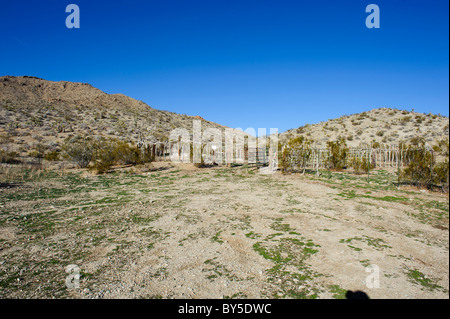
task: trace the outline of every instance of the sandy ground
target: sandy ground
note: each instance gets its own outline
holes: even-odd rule
[[[435,192],[413,189],[399,189],[391,184],[395,178],[384,171],[374,173],[369,184],[363,176],[338,173],[318,177],[312,174],[283,175],[279,173],[267,175],[246,167],[198,169],[189,164],[153,163],[151,168],[123,170],[104,176],[94,176],[84,171],[12,173],[12,169],[2,171],[0,194],[0,298],[342,298],[347,290],[362,290],[372,298],[449,298],[449,269],[448,196]],[[79,288],[68,288],[66,268],[70,263],[80,268]]]

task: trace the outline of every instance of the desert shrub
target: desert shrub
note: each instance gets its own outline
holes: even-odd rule
[[[416,137],[411,140],[409,145],[404,146],[406,162],[407,167],[400,172],[400,176],[402,180],[421,187],[431,187],[434,185],[440,185],[444,190],[448,191],[449,183],[448,177],[449,171],[449,163],[448,159],[449,149],[448,138],[439,142],[439,144],[432,148],[426,144],[425,140],[421,137]],[[435,160],[440,157],[438,162]]]
[[[17,158],[18,157],[18,153],[13,151],[7,151],[0,149],[0,163],[5,163],[12,164],[17,163],[19,162]]]
[[[194,163],[194,166],[198,168],[203,168],[208,167],[210,166],[206,164],[204,160],[203,152],[204,152],[205,145],[201,145],[200,148],[200,163]],[[190,148],[191,148],[190,154],[193,159],[193,147],[191,144]],[[248,148],[247,149],[246,151],[248,152]],[[248,146],[246,144],[246,147],[248,147]]]
[[[368,161],[367,158],[363,157],[364,158],[357,157],[353,157],[349,162],[349,166],[351,166],[356,174],[366,173],[370,170],[368,169],[374,169],[375,167],[372,161]]]
[[[410,122],[410,121],[412,117],[408,115],[409,116],[406,116],[400,119],[400,122],[403,126],[404,125]]]
[[[56,150],[55,150],[47,152],[44,156],[44,159],[48,161],[58,161],[60,158],[60,152]]]
[[[96,146],[93,140],[89,137],[76,137],[67,141],[62,147],[62,154],[63,158],[67,159],[75,163],[80,168],[84,168],[88,167],[94,156],[95,150],[96,150]]]
[[[147,147],[144,147],[141,151],[140,149],[139,160],[139,164],[150,163],[154,161],[155,160],[154,155],[152,151],[152,149],[150,145],[147,145]]]
[[[445,138],[439,142],[437,146],[434,150],[436,153],[436,158],[440,157],[438,162],[433,168],[433,183],[436,185],[441,185],[442,189],[448,192],[449,190],[449,139]]]
[[[121,164],[126,164],[124,165],[130,164],[135,165],[141,163],[140,155],[140,151],[138,147],[134,146],[135,145],[131,146],[127,143],[123,141],[115,141],[114,149],[113,150],[114,154],[113,155],[115,162]]]
[[[407,167],[400,172],[400,177],[405,180],[415,185],[420,186],[430,186],[432,182],[432,174],[433,158],[431,152],[428,152],[426,148],[421,146],[420,147],[408,146],[406,153],[407,163],[408,161]]]
[[[115,165],[134,165],[148,163],[152,162],[154,159],[149,146],[141,150],[136,145],[115,139],[111,139],[101,138],[94,143],[94,152],[92,160],[92,164],[89,168],[99,174],[107,173]]]
[[[281,154],[280,165],[279,163],[282,173],[291,172],[299,168],[303,168],[304,169],[311,156],[311,141],[304,137],[302,136],[290,140],[285,146]]]
[[[41,158],[43,158],[43,154],[36,150],[33,150],[27,153],[28,157],[40,159]]]
[[[116,147],[117,145],[115,140],[102,138],[102,139],[96,141],[93,145],[93,150],[92,163],[89,167],[90,170],[95,172],[99,174],[103,174],[108,172],[116,163]]]
[[[421,124],[423,122],[424,118],[422,116],[418,115],[415,116],[416,123]]]
[[[384,136],[384,131],[380,130],[376,132],[376,135],[380,137]]]
[[[335,141],[328,141],[327,144],[329,152],[330,152],[328,160],[329,167],[332,169],[340,170],[342,169],[346,166],[346,162],[348,151],[349,150],[347,146],[344,138],[340,137]]]
[[[365,119],[367,116],[367,112],[362,112],[364,113],[359,114],[357,118],[357,120],[361,120],[360,121]]]
[[[443,191],[449,192],[449,162],[447,158],[444,162],[440,162],[436,164],[433,168],[433,184],[441,187]]]

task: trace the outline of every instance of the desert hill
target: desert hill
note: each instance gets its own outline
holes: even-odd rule
[[[389,146],[396,145],[401,142],[409,142],[412,138],[419,137],[423,137],[428,144],[433,145],[449,135],[449,118],[445,116],[432,114],[425,114],[412,111],[401,110],[389,108],[380,108],[356,114],[348,115],[336,119],[332,119],[315,124],[307,124],[299,128],[286,131],[280,135],[280,140],[285,141],[299,136],[303,136],[314,141],[315,145],[322,147],[326,146],[326,142],[334,140],[339,136],[345,138],[348,146],[355,147],[363,145],[377,144]]]
[[[66,138],[75,135],[81,135],[113,137],[134,142],[142,141],[149,142],[166,141],[172,129],[180,127],[185,128],[192,132],[193,119],[202,120],[202,128],[223,128],[223,126],[203,119],[199,116],[189,116],[155,109],[142,102],[121,94],[108,94],[86,83],[60,82],[49,81],[34,77],[24,76],[20,77],[4,76],[0,78],[0,135],[8,137],[14,151],[25,154],[40,144],[54,147],[60,145]]]
[[[210,127],[224,129],[222,125],[204,120],[200,115],[190,116],[155,109],[142,102],[121,94],[108,94],[86,83],[54,82],[28,76],[2,76],[0,80],[0,134],[3,149],[16,152],[23,156],[42,145],[47,149],[57,149],[69,136],[82,135],[111,137],[134,142],[143,141],[148,143],[167,140],[171,130],[178,127],[185,128],[192,132],[192,120],[201,120],[203,129]],[[348,146],[368,145],[375,142],[387,145],[396,145],[400,142],[406,142],[417,136],[423,137],[429,144],[433,144],[449,135],[449,118],[441,115],[427,114],[387,108],[381,108],[357,114],[348,115],[314,124],[309,124],[280,134],[280,141],[284,142],[291,138],[301,135],[313,140],[316,146],[325,147],[327,141],[335,140],[340,136],[345,138]]]

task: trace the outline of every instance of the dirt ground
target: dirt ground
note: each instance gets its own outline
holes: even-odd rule
[[[368,183],[367,176],[339,172],[316,174],[260,174],[256,169],[243,166],[230,168],[220,167],[199,169],[189,164],[153,163],[148,167],[121,169],[106,175],[96,176],[82,170],[38,171],[22,168],[2,167],[0,177],[0,298],[340,298],[344,298],[347,290],[362,290],[371,298],[449,298],[449,200],[447,194],[394,186],[395,176],[384,170],[373,172]],[[66,272],[67,265],[77,265],[80,271],[79,287],[67,287],[66,279],[75,273]]]

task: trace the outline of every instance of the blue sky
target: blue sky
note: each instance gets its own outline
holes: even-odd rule
[[[86,82],[108,93],[121,93],[143,101],[155,108],[190,115],[197,115],[230,127],[279,128],[280,132],[303,125],[381,107],[388,107],[447,115],[449,111],[449,2],[441,0],[415,1],[394,0],[274,1],[195,0],[119,1],[55,0],[27,1],[16,0],[0,2],[0,75],[30,75],[54,81]],[[81,9],[81,29],[66,29],[66,5],[76,3]],[[380,29],[367,29],[365,7],[372,2],[380,7]]]

